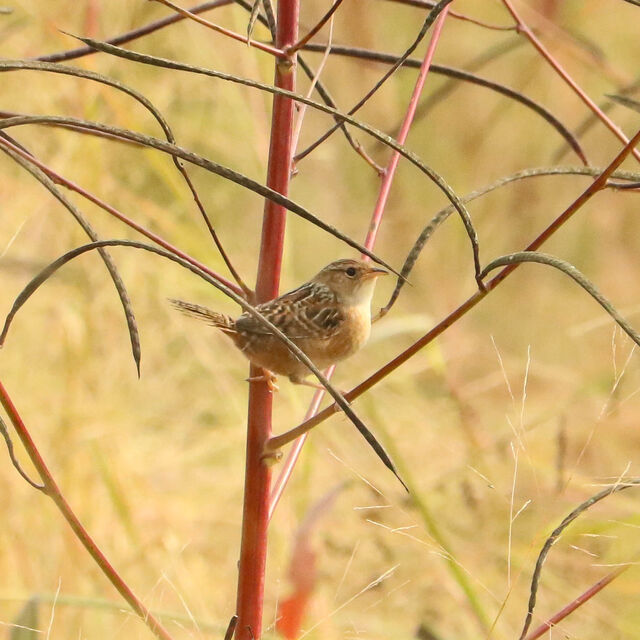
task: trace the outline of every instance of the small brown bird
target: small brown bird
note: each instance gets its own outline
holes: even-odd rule
[[[345,359],[360,349],[369,338],[371,326],[371,301],[377,277],[388,273],[384,270],[358,260],[342,259],[328,265],[307,283],[271,301],[257,305],[256,309],[278,328],[292,341],[321,369]],[[292,383],[318,386],[304,379],[311,373],[306,366],[295,357],[281,340],[249,313],[242,314],[237,320],[201,306],[177,300],[170,300],[175,307],[187,314],[206,321],[229,335],[236,345],[253,364],[265,369],[264,379],[274,388],[274,374],[286,375]]]

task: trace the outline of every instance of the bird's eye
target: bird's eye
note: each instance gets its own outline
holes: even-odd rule
[[[354,267],[350,267],[346,269],[346,274],[350,277],[354,277],[356,274],[356,270]]]

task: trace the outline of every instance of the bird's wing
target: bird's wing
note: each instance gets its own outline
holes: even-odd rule
[[[326,286],[316,283],[308,283],[276,299],[257,306],[256,309],[290,338],[297,339],[312,337],[331,337],[340,327],[345,317],[332,291]],[[255,334],[270,334],[269,329],[248,313],[244,313],[236,322],[236,328],[239,332]]]

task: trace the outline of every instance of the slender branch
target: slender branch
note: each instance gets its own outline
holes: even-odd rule
[[[11,149],[31,164],[40,169],[55,182],[77,193],[98,206],[128,226],[159,245],[205,272],[213,278],[238,294],[244,293],[238,286],[226,279],[165,240],[160,236],[147,229],[122,213],[114,207],[99,198],[72,181],[65,178],[34,157],[16,148]],[[5,142],[0,140],[0,146],[10,146]]]
[[[215,24],[187,10],[180,7],[169,0],[154,0],[172,9],[184,17],[192,20],[206,27],[240,42],[242,42],[250,46],[271,54],[278,58],[287,59],[287,53],[282,50],[263,43],[259,41],[252,40],[248,37],[237,33]]]
[[[440,0],[429,13],[424,21],[418,34],[412,43],[375,85],[348,111],[348,115],[353,115],[374,95],[416,49],[424,38],[437,17],[440,13],[452,0]],[[337,129],[339,125],[334,125],[315,141],[304,150],[296,154],[294,161],[298,161],[305,157],[333,134]]]
[[[485,277],[493,270],[501,266],[520,264],[526,262],[534,262],[551,266],[565,273],[577,283],[598,302],[620,327],[636,344],[640,347],[640,336],[633,328],[618,312],[613,306],[579,270],[569,263],[551,255],[528,250],[524,252],[519,252],[502,256],[494,260],[483,269],[481,277]]]
[[[334,0],[334,3],[331,7],[312,29],[303,37],[294,44],[286,48],[286,52],[290,54],[299,50],[320,31],[323,27],[331,18],[338,8],[342,4],[343,0]]]
[[[72,124],[80,128],[108,133],[115,137],[139,143],[180,158],[205,169],[250,190],[283,206],[293,213],[299,216],[344,242],[348,245],[369,256],[372,260],[399,275],[393,267],[362,245],[325,222],[300,205],[270,188],[242,174],[175,145],[156,138],[128,130],[93,122],[56,116],[21,116],[0,121],[0,129],[27,124]]]
[[[516,27],[512,25],[494,25],[455,11],[450,11],[451,17],[462,21],[466,21],[471,23],[491,30],[504,31],[515,31]],[[388,1],[421,8],[433,8],[436,4],[435,0],[386,0]]]
[[[56,506],[70,526],[76,536],[97,564],[103,573],[133,610],[157,637],[161,640],[172,640],[172,636],[168,632],[156,618],[144,605],[118,573],[91,537],[71,508],[59,488],[36,446],[2,382],[0,380],[0,401],[8,415],[28,455],[35,467],[44,485],[43,491],[52,499]]]
[[[343,394],[345,399],[351,402],[374,386],[436,338],[448,328],[472,309],[520,265],[516,264],[506,267],[487,284],[485,290],[479,290],[465,301],[439,323],[412,345],[349,392]],[[526,247],[526,251],[536,250],[579,210],[587,201],[607,185],[608,179],[640,141],[640,130],[588,188],[534,240]],[[338,411],[337,405],[330,405],[314,416],[287,432],[270,439],[269,447],[275,450],[280,448],[316,426]]]
[[[523,33],[535,48],[563,79],[594,114],[596,114],[609,130],[613,132],[616,137],[626,145],[629,141],[624,133],[581,88],[568,73],[552,55],[523,20],[513,6],[511,0],[501,0],[515,21],[519,32]],[[640,151],[633,149],[632,154],[638,160],[640,160]]]
[[[562,532],[570,524],[580,515],[592,506],[598,502],[617,492],[640,485],[640,479],[633,479],[629,480],[622,480],[618,483],[601,491],[582,503],[563,519],[559,526],[555,529],[547,539],[538,557],[531,584],[531,589],[527,613],[521,634],[519,640],[524,639],[530,626],[536,602],[536,599],[540,576],[546,558],[551,548]]]
[[[425,79],[439,39],[442,27],[448,11],[446,6],[436,21],[429,46],[425,55],[424,61],[408,106],[401,133],[398,139],[399,144],[404,144],[410,128],[417,104],[423,88]],[[400,154],[394,153],[384,174],[384,179],[380,188],[378,201],[373,211],[364,244],[368,249],[373,249],[378,233],[391,185]],[[275,486],[271,496],[270,509],[270,517],[271,517],[296,464],[308,434],[304,433],[294,443],[282,467]],[[305,421],[314,416],[317,412],[324,393],[321,389],[315,394],[305,417]],[[332,366],[326,373],[328,379],[333,373],[336,366]]]
[[[445,6],[435,22],[429,45],[425,54],[409,105],[397,138],[399,144],[404,145],[411,127],[428,72],[450,7]],[[375,237],[386,206],[400,157],[398,152],[394,151],[385,172],[380,189],[378,199],[374,209],[371,223],[365,243],[366,247]]]
[[[0,431],[5,441],[10,459],[14,467],[22,478],[31,486],[37,490],[44,492],[46,495],[46,488],[44,484],[40,484],[32,480],[22,467],[19,461],[15,455],[14,447],[7,427],[3,419],[0,416]]]
[[[186,19],[186,15],[174,14],[169,16],[111,38],[107,40],[110,44],[117,45],[127,43],[159,30],[165,27]],[[33,59],[48,62],[60,62],[75,59],[96,53],[95,49],[89,46],[86,46],[51,54],[42,55]],[[233,3],[233,0],[213,0],[188,8],[190,14],[198,14]]]
[[[579,157],[583,163],[588,164],[586,157],[576,137],[563,123],[544,107],[527,96],[509,87],[464,70],[437,64],[431,64],[430,72],[477,85],[483,87],[519,102],[539,115],[557,130],[571,148]],[[366,49],[341,45],[332,45],[331,52],[332,54],[379,62],[394,65],[401,59],[397,55]],[[423,62],[416,58],[407,58],[401,65],[411,68],[419,68]],[[324,51],[324,45],[311,43],[305,46],[305,50],[317,52]]]
[[[578,608],[593,597],[624,572],[629,569],[630,565],[626,565],[616,569],[597,582],[588,589],[526,636],[525,640],[536,640],[544,635]]]

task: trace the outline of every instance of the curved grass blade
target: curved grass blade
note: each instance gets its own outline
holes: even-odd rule
[[[465,204],[501,187],[519,180],[536,177],[559,175],[582,175],[596,177],[602,173],[603,169],[595,167],[564,167],[560,166],[526,169],[499,179],[460,198]],[[395,303],[413,268],[423,248],[435,231],[455,210],[452,206],[448,206],[437,213],[423,229],[409,252],[401,270],[402,278],[398,278],[395,288],[388,303],[380,311],[376,317],[376,320],[385,315]],[[613,178],[629,181],[632,185],[640,181],[640,173],[618,170],[611,174]],[[613,188],[624,188],[619,184],[608,184]]]
[[[414,52],[426,35],[428,31],[443,10],[452,0],[440,0],[431,10],[424,21],[417,36],[400,57],[397,57],[391,67],[376,83],[348,112],[349,116],[355,114],[383,85],[402,65],[405,60]],[[319,137],[306,148],[295,156],[296,160],[302,159],[333,134],[339,126],[336,124]]]
[[[168,123],[159,110],[149,99],[137,91],[121,83],[100,74],[64,65],[40,61],[10,60],[0,60],[0,72],[18,70],[34,70],[73,76],[97,82],[109,86],[125,93],[140,103],[143,107],[149,111],[159,124],[169,142],[175,144],[176,140]],[[244,293],[249,295],[250,291],[234,267],[226,253],[194,186],[186,170],[176,157],[172,155],[172,161],[182,176],[206,225],[208,230],[226,265],[232,275]]]
[[[7,427],[1,416],[0,419],[0,433],[5,441],[10,459],[14,467],[22,478],[35,489],[42,491],[46,493],[46,487],[42,484],[40,484],[32,480],[22,467],[19,461],[15,455],[14,447]]]
[[[121,302],[124,312],[131,345],[132,352],[138,376],[140,378],[141,349],[138,329],[130,298],[115,263],[110,255],[105,249],[101,247],[99,254],[108,270]],[[97,241],[99,237],[80,211],[56,186],[52,180],[43,172],[6,146],[0,143],[0,150],[9,156],[33,176],[37,180],[69,211],[91,240]],[[0,338],[0,348],[4,342],[4,334]]]
[[[640,485],[640,479],[631,479],[629,480],[623,480],[607,488],[591,497],[582,503],[562,520],[559,526],[556,528],[546,540],[538,557],[532,578],[528,610],[519,640],[524,639],[530,626],[536,602],[540,576],[543,565],[550,550],[560,535],[568,525],[572,523],[576,518],[593,505],[616,492]]]
[[[242,297],[198,268],[172,253],[158,247],[130,240],[102,240],[81,246],[69,251],[51,263],[31,280],[15,300],[5,322],[0,338],[0,343],[4,340],[15,315],[36,290],[60,268],[73,259],[92,250],[115,246],[128,247],[145,250],[175,262],[201,278],[232,299],[261,323],[283,342],[294,356],[304,364],[316,377],[369,444],[386,467],[396,476],[403,486],[408,491],[407,485],[402,480],[389,456],[382,446],[371,432],[351,408],[349,404],[299,347]]]
[[[153,148],[178,157],[249,189],[260,195],[273,201],[339,239],[360,252],[368,256],[375,262],[400,275],[396,270],[364,246],[322,220],[300,205],[270,188],[242,174],[168,142],[128,130],[93,122],[78,119],[55,116],[19,116],[0,120],[0,130],[14,126],[29,124],[53,124],[72,125],[89,131],[93,130],[109,134],[113,137],[119,138]]]
[[[481,274],[483,278],[491,271],[501,266],[508,266],[516,263],[533,262],[548,265],[563,272],[571,278],[596,300],[614,320],[618,326],[640,347],[640,336],[631,326],[617,311],[613,306],[579,270],[569,263],[552,255],[533,251],[524,252],[518,252],[499,257],[484,268]]]
[[[588,164],[585,154],[577,139],[564,124],[543,106],[521,93],[504,85],[463,70],[434,63],[430,68],[430,72],[477,85],[498,93],[519,102],[539,115],[553,127],[586,165]],[[353,57],[388,64],[396,65],[401,58],[395,55],[361,48],[336,45],[332,45],[331,54]],[[402,65],[411,68],[420,68],[421,60],[412,57],[402,60]],[[313,51],[323,51],[323,44],[309,44],[303,49]]]
[[[440,174],[427,165],[415,154],[383,132],[341,111],[298,94],[263,83],[225,73],[126,50],[106,43],[87,38],[77,38],[103,52],[144,64],[183,71],[213,77],[270,93],[285,96],[335,117],[360,129],[396,151],[429,177],[446,196],[460,215],[472,247],[476,278],[479,279],[480,268],[478,237],[468,212],[457,195]]]

